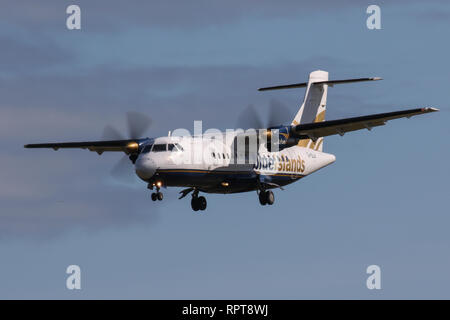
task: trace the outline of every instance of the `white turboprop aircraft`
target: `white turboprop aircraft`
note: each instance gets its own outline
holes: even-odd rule
[[[151,195],[153,201],[164,199],[160,187],[183,187],[180,199],[192,192],[191,206],[194,211],[205,210],[207,203],[204,196],[199,196],[199,192],[224,194],[257,191],[261,205],[273,205],[274,195],[271,189],[282,188],[334,162],[334,155],[323,152],[323,140],[325,136],[338,134],[342,136],[346,132],[365,129],[383,125],[389,120],[438,111],[434,108],[420,108],[342,119],[325,121],[325,116],[328,88],[334,85],[356,82],[382,80],[378,78],[364,78],[341,80],[328,80],[328,72],[318,70],[311,73],[307,83],[301,83],[262,88],[258,91],[307,87],[303,103],[291,124],[243,132],[223,133],[224,139],[218,139],[216,135],[187,136],[183,137],[171,135],[157,138],[139,138],[147,126],[143,117],[129,115],[130,139],[120,139],[104,141],[34,144],[25,145],[25,148],[83,148],[100,154],[106,151],[123,151],[135,166],[135,171],[139,178],[146,182],[150,190],[157,189]],[[202,156],[194,162],[197,150],[201,150]],[[250,140],[257,147],[252,150]]]

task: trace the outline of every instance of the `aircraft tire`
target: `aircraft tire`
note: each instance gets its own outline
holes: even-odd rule
[[[203,211],[204,210],[205,210],[207,206],[207,202],[205,197],[201,196],[199,197],[198,197],[197,201],[199,209]]]
[[[269,205],[273,205],[273,204],[275,200],[273,192],[269,190],[265,192],[266,203]]]
[[[191,206],[194,211],[198,211],[200,209],[199,206],[199,202],[197,197],[193,197],[191,201]]]
[[[261,205],[265,205],[267,204],[266,193],[267,192],[261,191],[260,190],[259,197],[259,201]]]

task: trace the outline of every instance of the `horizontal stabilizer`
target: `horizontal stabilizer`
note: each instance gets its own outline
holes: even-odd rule
[[[378,77],[373,77],[369,78],[359,78],[351,79],[337,80],[333,80],[321,81],[313,82],[311,83],[315,85],[326,84],[332,86],[336,84],[341,84],[357,82],[372,81],[382,80],[382,78]],[[289,89],[307,87],[308,83],[309,82],[305,82],[303,83],[299,83],[293,84],[283,85],[268,87],[259,88],[258,91],[265,91],[274,90]]]

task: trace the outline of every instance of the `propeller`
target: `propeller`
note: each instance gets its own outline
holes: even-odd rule
[[[281,102],[272,98],[269,103],[269,112],[267,120],[264,124],[262,121],[258,113],[252,105],[250,105],[241,112],[238,117],[238,123],[237,121],[238,128],[247,129],[264,129],[273,127],[280,126],[289,122],[289,118],[288,118],[291,113],[290,109]],[[272,149],[268,135],[268,140],[266,144],[269,151]]]
[[[239,114],[238,118],[237,127],[245,130],[250,128],[255,129],[259,129],[264,128],[264,125],[261,120],[253,105],[249,105]]]
[[[127,139],[117,129],[110,125],[105,126],[103,133],[103,140],[123,140],[130,139],[130,140],[142,138],[145,133],[151,125],[151,118],[144,114],[132,111],[126,113],[128,137]],[[132,183],[135,179],[134,175],[130,175],[133,169],[133,164],[137,157],[136,153],[130,155],[124,155],[111,170],[111,175],[118,180],[128,183]]]
[[[290,123],[290,118],[292,115],[292,111],[285,105],[281,102],[277,100],[273,99],[271,99],[269,105],[269,117],[267,123],[267,127],[272,127],[284,125]]]
[[[143,135],[151,125],[151,119],[147,115],[136,112],[127,112],[127,121],[129,138],[132,139],[137,139],[142,138]]]
[[[285,124],[289,121],[289,117],[292,111],[281,102],[275,99],[271,99],[269,105],[269,112],[267,121],[263,123],[258,113],[255,109],[253,105],[247,106],[239,115],[237,124],[239,128],[246,129],[252,128],[255,129],[261,129],[273,127]]]

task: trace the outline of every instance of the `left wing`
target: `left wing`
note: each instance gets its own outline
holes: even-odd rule
[[[90,151],[94,151],[100,154],[106,151],[121,151],[127,154],[138,153],[140,143],[147,139],[129,139],[127,140],[121,140],[99,141],[75,142],[53,143],[32,144],[28,144],[23,147],[28,148],[51,148],[55,150],[55,151],[61,148],[76,148],[87,149]]]
[[[417,109],[412,109],[393,112],[370,115],[343,119],[301,124],[294,126],[291,130],[297,138],[304,139],[310,139],[314,140],[320,137],[328,136],[338,134],[342,136],[347,132],[365,129],[371,130],[372,127],[384,125],[387,121],[400,118],[406,117],[408,118],[417,115],[439,111],[439,109],[433,108],[419,108]]]

